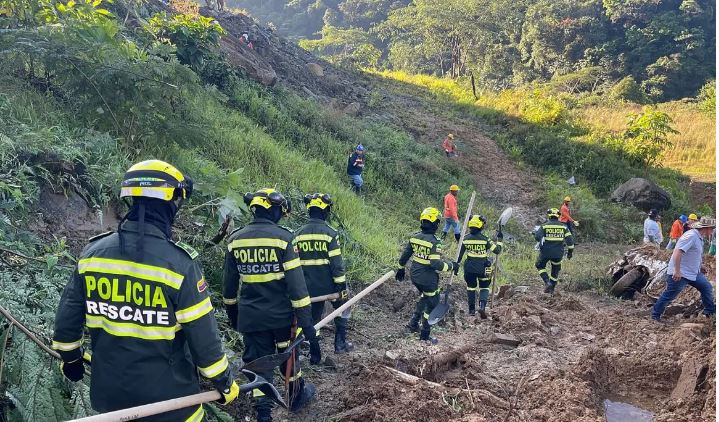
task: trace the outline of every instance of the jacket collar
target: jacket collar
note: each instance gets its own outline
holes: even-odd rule
[[[145,222],[144,229],[145,235],[156,237],[163,239],[167,239],[164,233],[157,227],[151,223]],[[123,222],[120,228],[120,231],[139,233],[139,223],[135,221],[128,221]]]
[[[277,223],[276,223],[271,220],[265,218],[261,218],[255,217],[251,223],[249,224],[264,224],[277,225]]]
[[[320,224],[327,225],[327,222],[324,220],[317,218],[310,218],[309,221],[309,223],[314,224]]]

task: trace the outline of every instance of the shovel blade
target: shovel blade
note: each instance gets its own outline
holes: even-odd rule
[[[436,324],[444,318],[448,312],[450,308],[448,302],[440,302],[431,312],[428,319],[428,324],[431,326]]]
[[[302,342],[304,338],[303,336],[299,336],[287,349],[280,353],[260,357],[242,366],[241,370],[246,370],[259,373],[272,371],[281,365],[289,359],[294,349]]]
[[[251,381],[248,383],[240,386],[240,393],[246,393],[255,389],[259,390],[267,397],[284,408],[288,407],[278,390],[270,383],[267,380],[251,371],[246,369],[242,369],[242,373]]]

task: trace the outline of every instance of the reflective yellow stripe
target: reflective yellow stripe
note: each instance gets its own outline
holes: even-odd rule
[[[412,259],[413,261],[421,264],[428,265],[430,264],[430,261],[428,259],[424,259],[416,257],[413,257]]]
[[[227,368],[229,364],[226,354],[221,359],[211,365],[207,367],[198,367],[201,374],[207,378],[213,378],[223,373]]]
[[[291,305],[292,303],[293,308],[299,308],[311,305],[311,301],[309,296],[307,296],[303,298],[298,300],[291,300]]]
[[[288,341],[281,342],[277,342],[276,345],[277,348],[285,348],[289,347],[290,343],[289,339]]]
[[[562,260],[557,261],[551,260],[550,259],[550,263],[553,265],[560,265],[562,262]]]
[[[131,276],[146,280],[155,281],[169,286],[178,290],[184,279],[184,276],[165,268],[143,264],[139,264],[131,261],[94,257],[80,260],[78,264],[78,271],[81,275],[86,272],[92,272]]]
[[[421,239],[411,238],[410,241],[410,243],[414,243],[419,245],[424,246],[431,248],[433,245],[431,242],[422,240]]]
[[[430,260],[435,259],[441,259],[441,255],[437,254],[433,254],[429,255],[429,257]]]
[[[299,380],[302,376],[302,372],[300,369],[297,374],[293,376],[290,377],[288,381],[291,382]]]
[[[341,249],[338,248],[336,249],[331,250],[328,252],[328,256],[331,257],[337,256],[341,255]]]
[[[181,329],[181,326],[177,325],[173,327],[151,326],[143,326],[131,323],[122,323],[109,320],[102,316],[86,314],[86,326],[89,328],[96,328],[101,329],[111,335],[122,337],[131,337],[149,340],[173,340],[175,337],[175,333]]]
[[[278,273],[256,274],[241,274],[241,281],[245,283],[254,283],[267,282],[276,280],[280,280],[284,278],[284,272],[280,272]]]
[[[469,287],[468,285],[467,290],[470,291],[476,291],[477,289],[477,287]]]
[[[253,389],[252,392],[252,396],[255,397],[262,397],[266,395],[261,391],[258,389]]]
[[[197,319],[205,315],[210,312],[213,308],[209,297],[208,297],[197,304],[187,308],[179,310],[175,312],[176,318],[179,323],[188,323]]]
[[[334,283],[341,284],[346,282],[346,276],[344,275],[338,277],[334,277]]]
[[[485,240],[464,240],[463,244],[464,243],[466,245],[480,245],[487,244],[487,241]]]
[[[501,241],[499,241],[494,244],[497,246],[503,246],[503,242]]]
[[[289,261],[283,263],[284,270],[287,271],[291,270],[300,266],[301,262],[299,258],[296,258]]]
[[[570,245],[569,247],[568,245],[568,249],[574,249],[574,245]]]
[[[482,291],[480,290],[485,290],[490,291],[491,289],[489,287],[483,288],[480,287],[479,290]]]
[[[228,250],[231,251],[236,248],[245,247],[276,247],[282,249],[287,249],[288,242],[280,239],[266,238],[255,238],[253,239],[237,239],[233,241],[228,244]]]
[[[427,320],[429,319],[429,314],[427,313],[423,313],[423,318]]]
[[[304,266],[314,266],[325,265],[329,265],[330,261],[329,259],[313,259],[311,260],[301,260],[301,265]]]
[[[542,227],[544,228],[561,229],[567,229],[567,226],[563,225],[546,225]]]
[[[487,254],[485,253],[481,254],[473,253],[468,252],[467,255],[468,257],[479,258],[486,258],[487,256]]]
[[[539,269],[539,271],[537,271],[541,274],[543,273],[547,273],[547,272],[546,268],[542,268],[544,269]]]
[[[223,298],[223,303],[228,305],[237,304],[238,302],[237,298]]]
[[[193,413],[185,422],[201,422],[204,418],[204,409],[201,404],[200,406],[195,413]]]
[[[303,241],[316,240],[330,242],[332,241],[332,237],[330,235],[320,234],[300,234],[295,237],[295,241]]]
[[[558,278],[555,278],[551,275],[549,275],[549,279],[553,281],[558,281]]]
[[[572,233],[568,231],[566,232],[565,233],[565,238],[568,237],[572,236]]]
[[[52,345],[51,347],[56,350],[65,351],[71,351],[76,349],[82,346],[83,342],[83,341],[82,337],[81,339],[74,342],[66,343],[56,341],[52,340]]]
[[[423,291],[422,294],[427,297],[431,297],[436,295],[436,294],[440,292],[440,289],[438,289],[436,290],[431,292],[427,292]]]

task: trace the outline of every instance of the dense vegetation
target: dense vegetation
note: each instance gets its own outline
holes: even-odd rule
[[[454,77],[473,74],[480,86],[492,89],[501,89],[587,71],[593,75],[587,90],[609,90],[614,83],[630,76],[640,85],[642,93],[652,101],[694,96],[706,81],[714,78],[715,58],[715,3],[707,0],[662,0],[658,1],[614,0],[454,0],[444,1],[422,0],[326,0],[268,1],[230,0],[229,4],[244,8],[262,20],[275,24],[281,33],[303,39],[300,45],[318,52],[337,63]]]

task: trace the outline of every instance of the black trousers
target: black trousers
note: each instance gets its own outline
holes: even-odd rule
[[[477,291],[479,290],[479,301],[486,303],[489,297],[490,291],[491,279],[487,277],[486,278],[484,273],[480,274],[476,273],[469,273],[465,272],[464,277],[467,284],[467,289],[469,310],[472,311],[475,309]]]
[[[291,326],[289,326],[278,329],[243,333],[243,338],[245,349],[242,357],[243,361],[248,363],[260,357],[283,352],[291,343]],[[299,353],[296,353],[289,380],[290,403],[292,403],[295,396],[301,393],[304,383],[302,376],[302,372],[299,366]],[[264,408],[272,408],[273,402],[268,398],[259,390],[255,389],[252,394],[255,399],[255,408],[259,409]],[[273,371],[257,373],[269,382],[273,382]],[[288,362],[283,363],[280,367],[280,371],[284,380]]]
[[[325,306],[325,302],[316,302],[311,304],[311,309],[313,324],[317,324],[322,319],[324,311]],[[347,323],[347,319],[340,317],[342,316],[338,316],[333,319],[333,321],[336,327],[340,326],[344,327]],[[342,303],[338,301],[332,301],[331,303],[334,309],[336,309],[340,307]]]
[[[540,252],[537,260],[535,266],[544,282],[554,281],[556,283],[559,279],[559,275],[561,268],[562,256],[558,257],[553,256],[549,257],[545,255]],[[546,267],[549,262],[551,265],[551,271],[548,275]]]
[[[428,322],[430,312],[439,304],[439,293],[440,289],[431,290],[427,290],[415,284],[415,286],[421,294],[421,296],[416,305],[415,312],[412,320],[419,320],[421,316],[422,326],[422,330],[429,332],[431,327]]]

